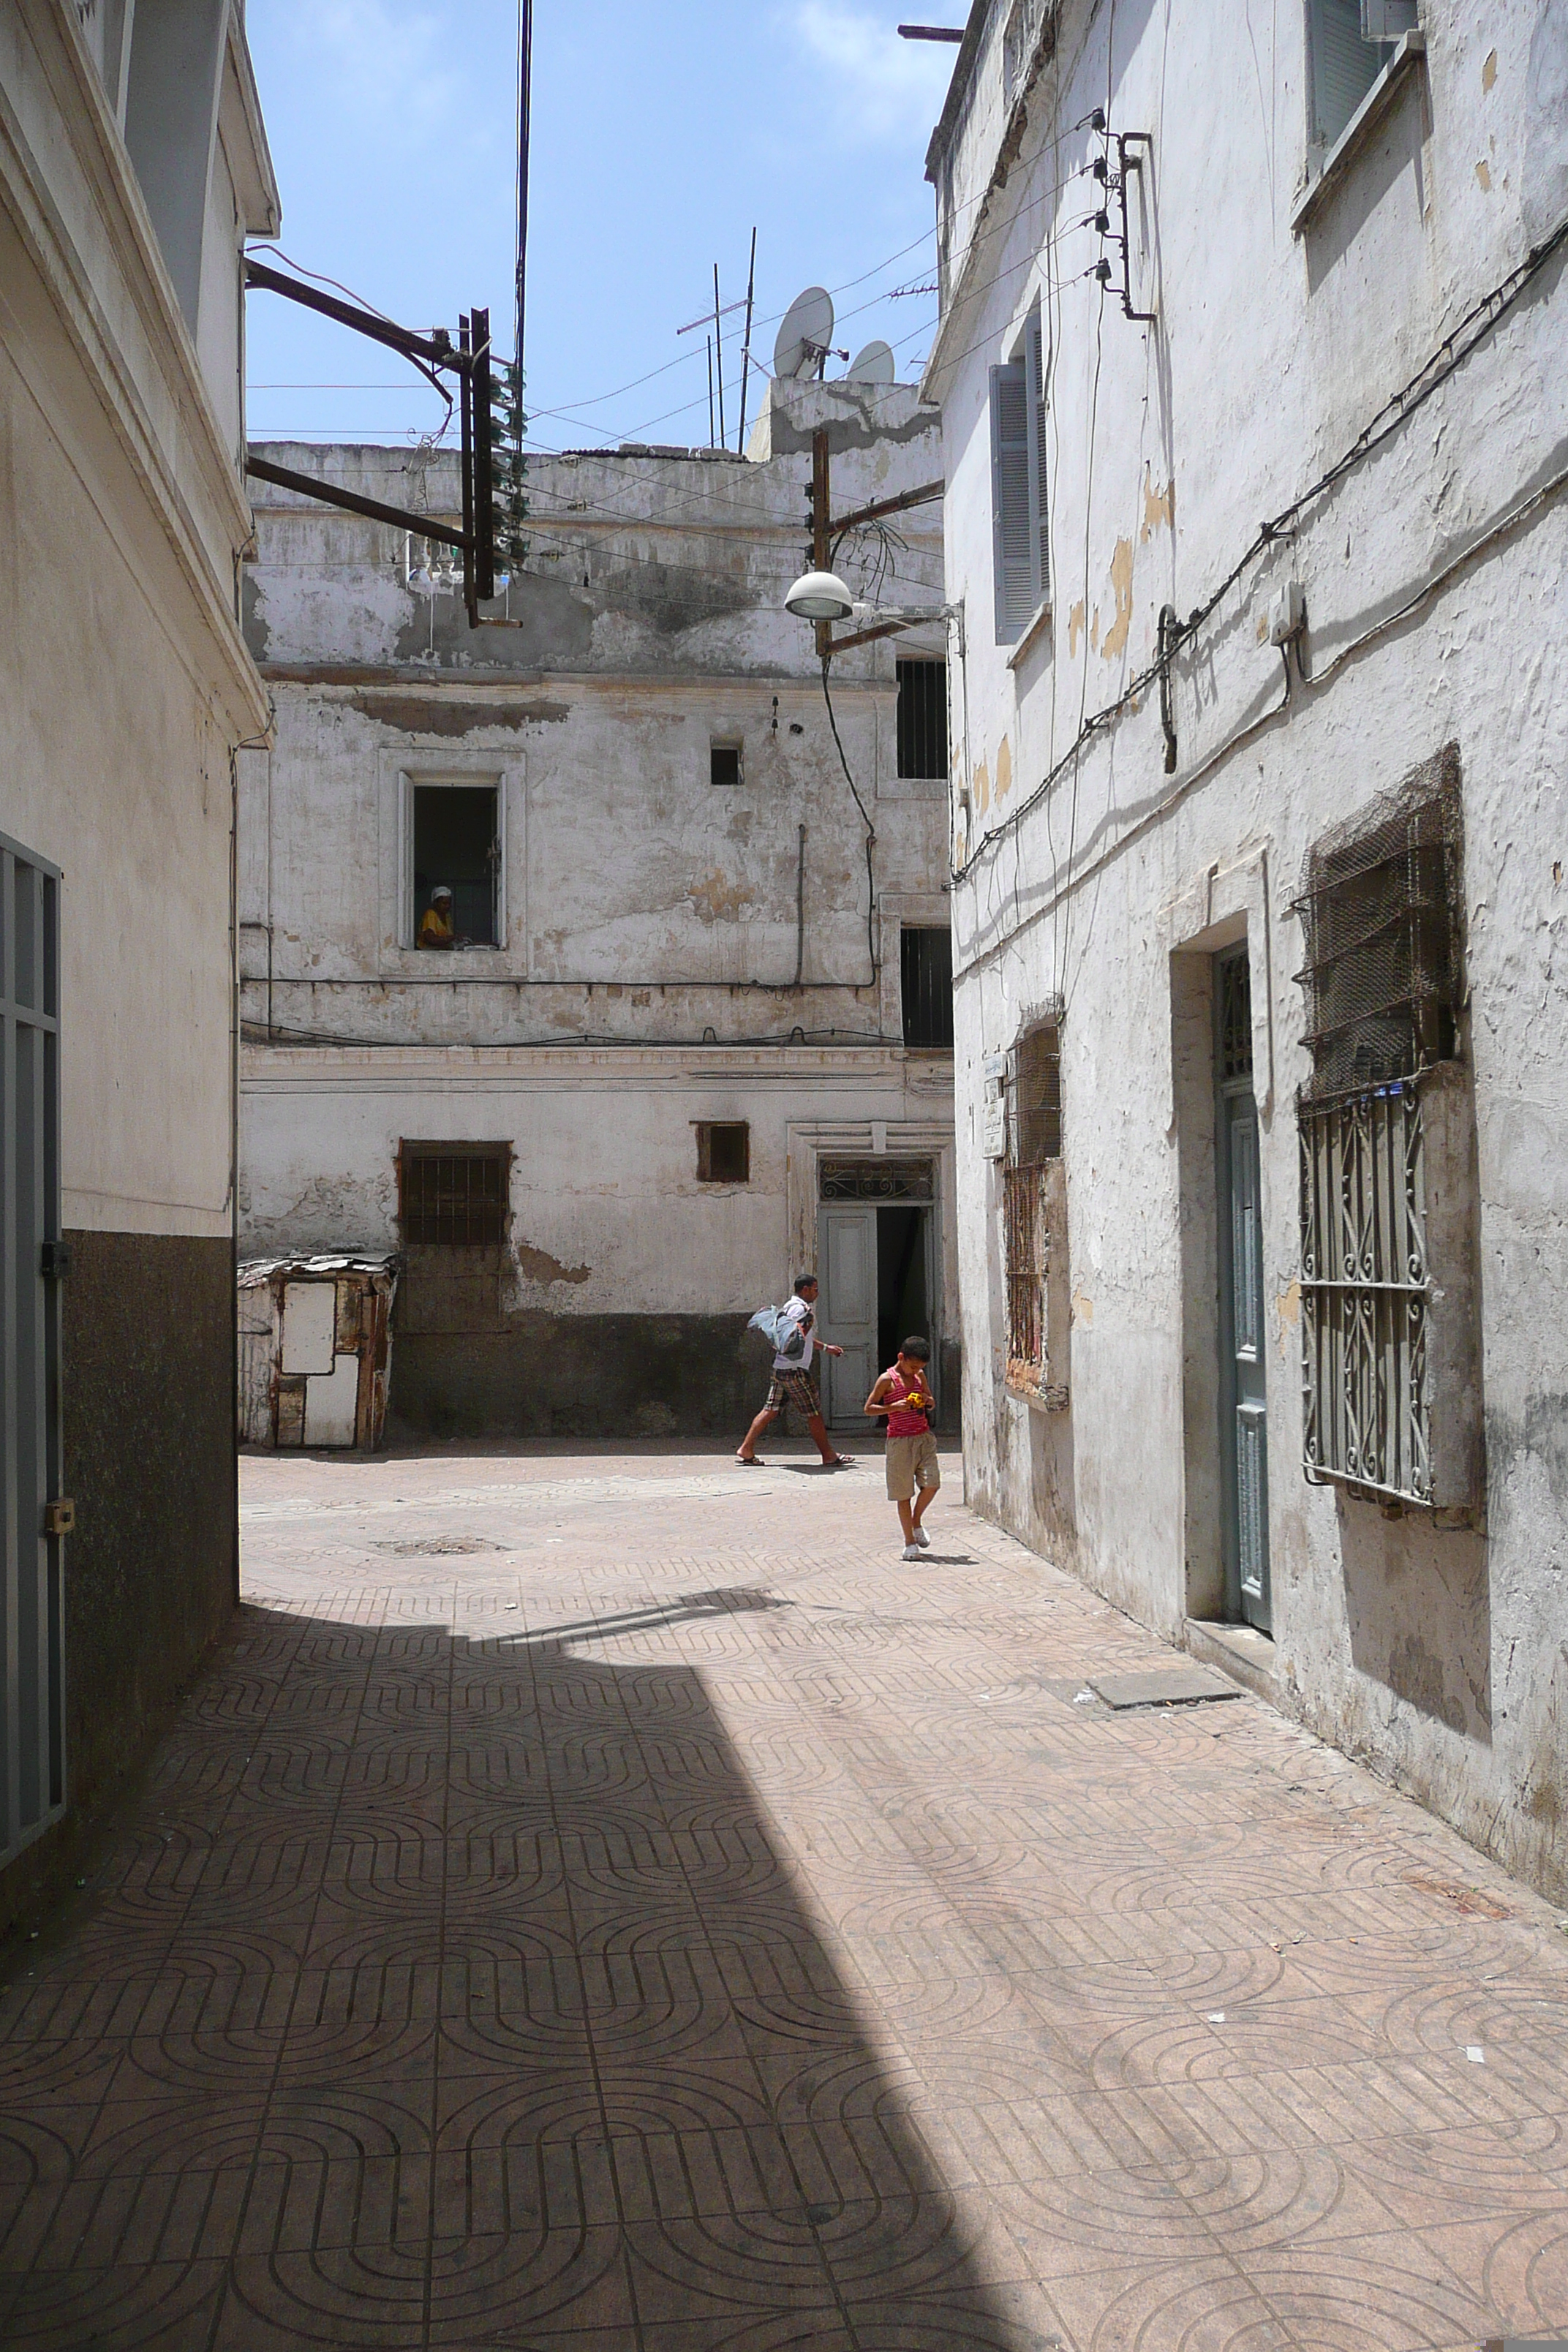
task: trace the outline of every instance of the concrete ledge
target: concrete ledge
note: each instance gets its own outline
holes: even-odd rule
[[[1185,1622],[1184,1646],[1189,1655],[1216,1669],[1274,1706],[1279,1704],[1275,1662],[1277,1650],[1271,1638],[1245,1624],[1189,1620]]]

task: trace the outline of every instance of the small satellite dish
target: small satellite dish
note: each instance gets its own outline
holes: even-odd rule
[[[773,361],[774,376],[791,378],[814,373],[830,345],[834,324],[834,310],[831,297],[824,288],[813,287],[805,289],[793,302],[781,325],[775,343]]]
[[[890,385],[896,382],[896,362],[892,349],[885,341],[874,340],[867,344],[851,362],[844,381],[876,386]]]

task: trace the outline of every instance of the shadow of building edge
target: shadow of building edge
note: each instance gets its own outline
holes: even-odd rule
[[[900,2086],[880,2065],[824,1932],[811,1918],[697,1666],[585,1660],[555,1633],[524,1643],[416,1622],[374,1626],[248,1602],[170,1729],[92,1904],[67,1925],[38,1980],[181,1979],[216,2022],[205,2037],[209,2081],[157,2110],[161,2144],[179,2148],[182,2179],[245,2168],[249,2177],[358,2163],[352,2242],[269,2250],[262,2293],[231,2245],[214,2304],[215,2341],[231,2300],[275,2326],[282,2294],[300,2338],[384,2347],[574,2344],[641,2345],[644,2329],[702,2324],[704,2347],[836,2347],[866,2352],[1039,2352],[1057,2342],[1009,2314],[1007,2291],[982,2283],[952,2196]],[[464,2081],[479,2137],[454,2136],[434,2057],[426,2114],[398,2101],[408,2144],[374,2088],[377,2044],[405,2031],[379,2001],[387,1971],[438,1956],[443,2032],[478,2021],[510,2052]],[[224,2046],[235,2018],[212,1988],[248,1967],[299,1984],[309,1969],[347,1977],[333,2014],[386,2027],[349,2034],[338,2063],[313,2043],[308,2081],[289,2063],[296,2014],[308,2032],[321,2005],[289,2003],[273,2090],[253,2116],[240,2095],[214,2144],[209,2103],[254,2033]],[[409,1838],[411,1782],[406,1765],[447,1761],[442,1853],[532,1854],[531,1894],[520,1913],[521,1869],[446,1885],[439,1918],[346,1899],[379,1851]],[[227,1866],[266,1840],[265,1812],[287,1795],[289,1832],[320,1848],[319,1896],[332,1879],[341,1934],[268,1951],[267,1907],[227,1899]],[[37,2341],[92,2341],[100,2284],[124,2325],[128,2270],[29,2276],[50,2314]],[[220,1785],[239,1808],[205,1849],[214,1875],[145,1939],[160,1843],[200,1847]],[[429,2221],[420,2251],[396,2212],[377,2235],[373,2149],[416,2180],[428,2156]],[[680,1600],[668,1622],[782,1604],[741,1587]],[[723,2194],[660,2210],[672,2159],[683,2182],[723,2181]],[[4,2305],[6,2343],[30,2342],[28,2279]],[[243,1695],[294,1679],[296,1701],[255,1721]],[[358,1676],[360,1737],[346,1737],[331,1685]],[[65,2195],[76,2158],[37,2170],[31,2196]],[[464,2209],[435,2221],[443,2157]],[[387,2273],[397,2268],[426,2315],[390,2298]],[[579,2210],[556,2223],[564,2163]],[[539,1989],[554,1986],[562,2064]],[[592,2240],[593,2260],[563,2260],[562,2242]],[[507,2210],[506,2243],[475,2223]],[[651,1611],[621,1636],[658,1630]],[[506,1982],[527,1988],[509,2016]],[[264,1986],[244,2014],[268,2014]]]

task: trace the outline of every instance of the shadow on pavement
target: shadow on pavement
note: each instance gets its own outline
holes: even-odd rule
[[[0,2337],[11,2352],[93,2345],[247,2352],[275,2347],[529,2347],[529,2352],[1033,2352],[1051,2341],[1022,2324],[965,2229],[912,2116],[913,2073],[870,2040],[824,1924],[814,1921],[695,1667],[584,1658],[568,1643],[773,1604],[741,1588],[535,1633],[473,1640],[425,1622],[371,1625],[249,1607],[232,1651],[191,1698],[91,1908],[0,2007]]]

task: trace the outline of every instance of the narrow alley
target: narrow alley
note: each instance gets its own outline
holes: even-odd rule
[[[756,1477],[673,1450],[545,1456],[454,1449],[424,1456],[245,1461],[245,1606],[89,1886],[15,1966],[0,2001],[0,2336],[10,2349],[510,2347],[620,2352],[1174,2351],[1452,2352],[1568,2321],[1568,1944],[1552,1912],[1415,1807],[1245,1695],[1163,1706],[1158,1681],[1191,1668],[1082,1587],[964,1511],[953,1459],[925,1562],[898,1559],[876,1460],[839,1477],[777,1454]]]

